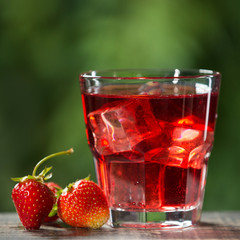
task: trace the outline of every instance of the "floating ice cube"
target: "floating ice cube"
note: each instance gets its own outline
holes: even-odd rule
[[[135,150],[139,152],[144,154],[152,150],[154,151],[155,149],[158,153],[159,149],[163,149],[167,148],[172,145],[171,144],[172,139],[171,136],[172,128],[168,125],[162,121],[158,121],[160,128],[158,126],[158,129],[155,129],[154,133],[145,138],[134,147]]]
[[[173,141],[182,142],[186,142],[193,141],[200,137],[201,133],[200,131],[192,129],[185,129],[179,128],[175,128],[173,132]]]
[[[182,167],[186,165],[187,164],[188,156],[188,152],[184,149],[180,147],[176,146],[170,146],[172,147],[164,148],[156,148],[149,151],[144,155],[146,161],[153,162],[169,166]]]
[[[132,99],[128,101],[116,101],[112,103],[106,105],[102,108],[88,114],[89,124],[93,134],[95,147],[99,154],[107,155],[120,152],[129,151],[133,150],[133,147],[146,138],[150,136],[156,135],[161,129],[159,125],[152,112],[150,104],[148,100],[141,100],[140,102],[136,99]]]
[[[177,127],[173,130],[172,139],[172,146],[176,146],[184,148],[185,150],[189,152],[191,151],[198,146],[202,144],[203,144],[204,140],[203,131],[198,130],[194,129],[186,129],[181,127]]]
[[[186,150],[189,154],[188,159],[188,166],[191,167],[200,169],[203,165],[203,160],[209,157],[213,140],[214,140],[214,136],[213,132],[210,127],[204,125],[201,120],[194,116],[189,116],[179,120],[175,123],[175,127],[173,131],[172,138],[172,146],[177,146],[182,148]]]
[[[212,144],[205,143],[197,147],[190,152],[189,157],[189,161],[188,166],[193,168],[200,169],[201,169],[205,160],[208,160],[209,156],[210,158],[211,147],[212,149]]]
[[[168,148],[168,152],[169,152],[167,165],[176,166],[183,166],[187,159],[188,154],[186,150],[184,148],[177,146],[172,146]]]

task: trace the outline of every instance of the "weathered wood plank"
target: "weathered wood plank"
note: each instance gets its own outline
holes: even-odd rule
[[[17,213],[0,213],[0,239],[38,239],[42,238],[47,239],[111,239],[115,240],[130,239],[210,239],[240,239],[240,212],[207,212],[203,214],[201,223],[197,226],[182,230],[173,230],[169,231],[163,230],[137,229],[115,228],[104,226],[100,229],[96,230],[73,228],[68,227],[61,222],[59,222],[53,225],[43,225],[40,230],[34,231],[27,231],[22,227],[16,214]]]

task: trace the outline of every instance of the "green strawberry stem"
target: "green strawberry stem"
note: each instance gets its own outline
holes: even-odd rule
[[[40,165],[47,161],[47,160],[56,156],[65,155],[72,154],[74,150],[72,149],[74,148],[72,148],[68,150],[55,153],[48,156],[39,161],[35,167],[34,168],[32,175],[34,177],[36,177],[36,173]]]

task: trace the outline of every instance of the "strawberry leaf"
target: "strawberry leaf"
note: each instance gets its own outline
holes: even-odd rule
[[[52,173],[48,174],[45,178],[44,176],[44,181],[47,180],[48,180],[52,177]]]
[[[39,176],[44,178],[47,173],[52,169],[52,167],[48,167],[48,169],[46,166],[45,168],[39,175]]]
[[[83,179],[89,181],[91,180],[91,175],[90,174],[85,178]]]
[[[29,175],[27,176],[15,178],[11,178],[12,181],[19,182],[23,182],[28,179],[34,179],[36,178],[31,175]]]
[[[63,190],[62,188],[55,187],[56,190],[57,188],[57,192],[55,193],[56,199],[56,203],[54,204],[52,209],[48,216],[48,217],[52,217],[56,215],[57,213],[58,208],[57,201],[61,194],[62,194]]]
[[[57,210],[58,206],[57,208],[57,203],[54,204],[52,209],[48,215],[48,217],[52,217],[56,215],[57,214]]]
[[[56,190],[57,188],[57,192],[55,194],[56,198],[58,199],[62,193],[64,191],[62,190],[64,189],[55,187]]]

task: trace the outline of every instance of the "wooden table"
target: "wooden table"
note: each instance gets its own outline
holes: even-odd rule
[[[60,221],[54,225],[43,225],[40,230],[32,231],[26,231],[21,224],[16,213],[0,213],[0,239],[42,239],[109,239],[114,240],[127,239],[210,239],[240,239],[240,212],[204,212],[202,218],[200,225],[182,230],[173,230],[169,231],[163,230],[137,229],[115,228],[104,226],[100,229],[94,230],[67,227]]]

